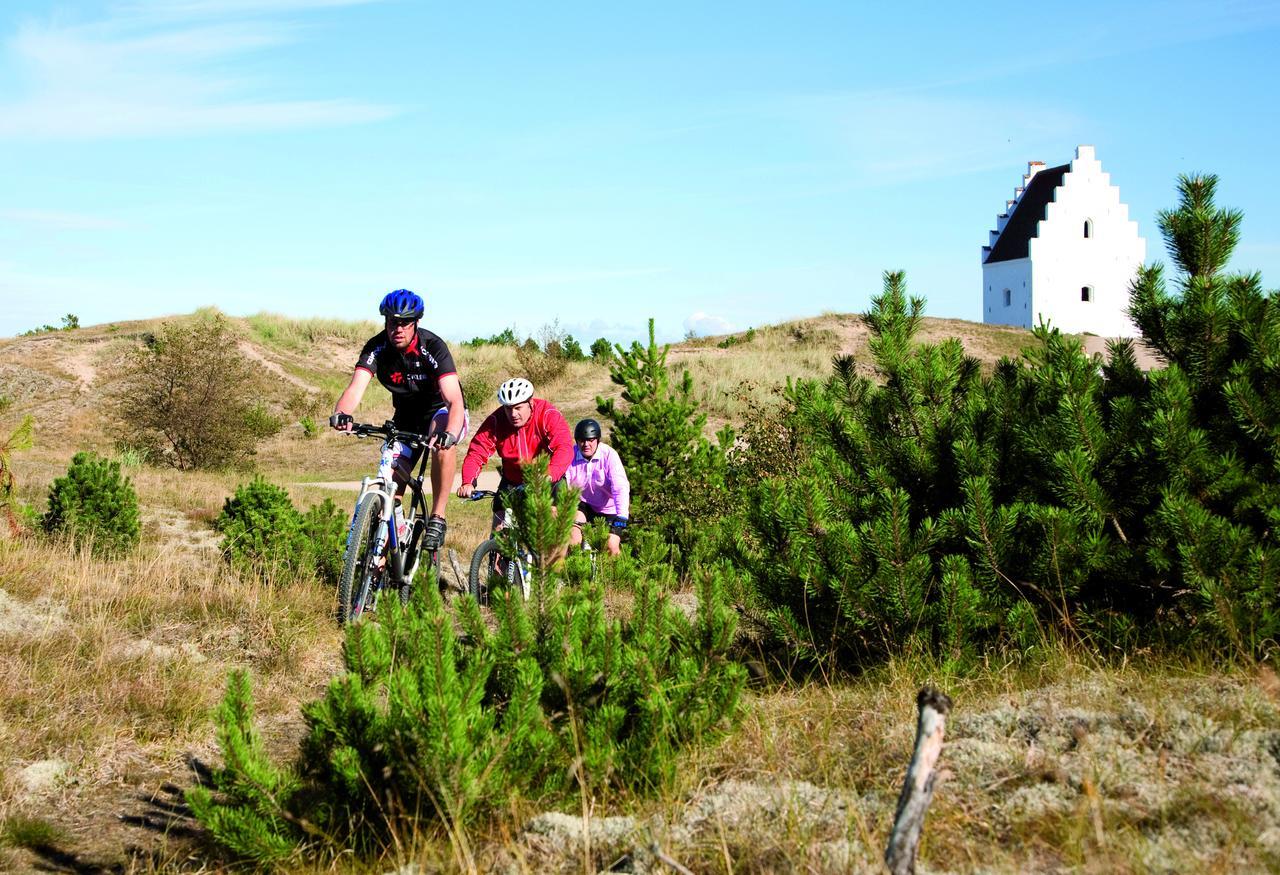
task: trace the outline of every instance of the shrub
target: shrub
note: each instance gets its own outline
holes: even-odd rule
[[[21,507],[17,503],[15,496],[16,484],[12,469],[12,453],[31,448],[33,442],[34,418],[29,415],[24,417],[18,426],[0,445],[0,510],[11,534],[18,534],[23,528],[20,518]],[[4,405],[0,405],[2,411]]]
[[[579,342],[571,335],[566,335],[561,346],[562,354],[566,360],[573,362],[584,361],[586,356]]]
[[[124,428],[133,436],[131,443],[150,450],[151,457],[180,469],[224,467],[245,460],[260,440],[278,430],[279,423],[258,400],[261,384],[258,369],[239,352],[237,340],[224,316],[214,314],[183,323],[167,323],[150,343],[136,351],[128,367],[118,401]]]
[[[312,565],[323,583],[336,584],[342,565],[350,519],[331,499],[326,498],[306,511],[302,518],[302,534],[312,555]]]
[[[1280,353],[1280,296],[1263,288],[1261,275],[1222,273],[1238,242],[1242,213],[1215,206],[1216,176],[1182,176],[1178,182],[1180,205],[1157,216],[1168,251],[1178,270],[1175,294],[1169,294],[1162,265],[1141,268],[1132,289],[1130,312],[1147,341],[1170,365],[1145,383],[1128,379],[1126,405],[1144,420],[1138,430],[1143,470],[1152,486],[1150,554],[1156,570],[1173,589],[1192,592],[1207,627],[1243,655],[1264,655],[1280,640],[1280,553],[1275,534],[1280,515],[1280,488],[1275,475],[1280,463],[1280,376],[1274,366]]]
[[[461,376],[460,381],[465,403],[468,409],[474,411],[485,410],[489,404],[494,403],[498,386],[501,381],[494,372],[483,368],[466,368]]]
[[[592,359],[599,363],[607,363],[613,360],[614,349],[612,344],[606,339],[601,337],[592,342],[590,349],[590,354]]]
[[[282,569],[297,570],[307,566],[311,557],[303,532],[303,521],[286,490],[256,476],[251,482],[238,487],[234,495],[226,499],[222,510],[213,526],[223,535],[222,552],[229,563],[239,567],[261,570]]]
[[[325,583],[336,582],[342,563],[348,519],[329,498],[302,513],[297,510],[286,490],[259,477],[237,488],[235,494],[227,499],[213,527],[223,535],[222,550],[224,557],[233,566],[256,573],[314,574]]]
[[[755,338],[756,333],[754,328],[749,328],[743,335],[729,335],[716,344],[718,348],[727,349],[736,345],[747,344],[751,343]]]
[[[318,855],[337,855],[350,849],[374,857],[420,827],[442,820],[452,830],[504,807],[517,796],[550,804],[580,795],[595,802],[617,789],[644,794],[670,786],[682,748],[719,737],[735,717],[746,672],[727,657],[736,617],[724,601],[724,571],[700,577],[698,615],[690,621],[641,576],[635,585],[635,608],[627,619],[608,618],[599,584],[565,589],[552,571],[536,574],[528,602],[505,590],[494,593],[496,629],[490,629],[474,599],[460,599],[451,612],[433,585],[419,587],[407,609],[390,599],[376,622],[350,627],[343,650],[347,673],[332,683],[324,697],[303,709],[308,729],[295,766],[273,766],[252,726],[249,687],[244,675],[233,675],[220,717],[220,735],[227,765],[216,774],[212,791],[200,788],[188,793],[192,808],[214,837],[241,856],[261,864],[284,862],[302,849]],[[529,532],[551,516],[550,486],[542,472],[532,474],[519,519]]]
[[[1046,631],[1100,647],[1155,641],[1227,649],[1246,659],[1268,656],[1280,636],[1280,556],[1274,533],[1280,517],[1280,374],[1280,298],[1263,290],[1259,276],[1222,274],[1237,238],[1240,215],[1213,205],[1214,178],[1191,177],[1180,181],[1181,205],[1158,218],[1171,255],[1181,270],[1176,295],[1167,290],[1161,265],[1140,269],[1131,289],[1130,311],[1147,339],[1170,365],[1144,375],[1128,341],[1112,342],[1107,362],[1084,355],[1079,342],[1041,325],[1020,361],[1005,360],[986,378],[955,341],[917,345],[915,337],[924,301],[907,298],[902,274],[886,274],[884,291],[866,316],[878,381],[859,377],[851,357],[838,357],[831,378],[790,385],[782,420],[798,446],[792,475],[747,484],[734,503],[740,510],[728,548],[754,581],[754,601],[782,641],[818,657],[836,656],[860,664],[907,647],[929,648],[953,658],[1001,644],[1021,646]],[[734,454],[754,455],[754,432]],[[766,457],[778,449],[765,440],[759,449]]]
[[[477,336],[464,343],[463,345],[475,347],[485,345],[513,346],[518,346],[519,342],[516,335],[514,327],[507,327],[502,331],[487,338]]]
[[[735,439],[731,429],[722,430],[716,445],[702,436],[706,419],[693,399],[693,381],[687,370],[674,386],[666,363],[667,347],[656,346],[653,319],[649,320],[649,344],[633,343],[630,350],[618,349],[619,355],[611,371],[611,380],[622,388],[622,407],[613,399],[596,398],[598,412],[613,422],[608,441],[623,459],[631,485],[633,517],[660,532],[678,548],[674,559],[686,570],[696,543],[727,498],[725,487],[725,451]]]
[[[566,359],[559,354],[558,343],[550,345],[549,350],[545,351],[539,347],[536,341],[531,338],[516,348],[516,356],[520,370],[536,387],[545,385],[562,375],[568,365]]]
[[[95,555],[120,556],[133,549],[140,539],[140,521],[137,496],[129,479],[122,476],[120,463],[85,452],[79,452],[73,458],[66,475],[55,480],[50,488],[47,511],[43,519],[43,528],[47,533],[69,535],[76,544],[89,543]]]

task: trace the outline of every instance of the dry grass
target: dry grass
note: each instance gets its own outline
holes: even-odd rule
[[[381,323],[373,320],[349,321],[325,318],[314,318],[300,319],[265,312],[246,317],[244,321],[254,337],[265,345],[294,352],[309,353],[323,344],[331,343],[353,346],[352,357],[353,362],[361,346],[382,328]]]
[[[1053,869],[1089,871],[1236,871],[1280,868],[1279,794],[1280,720],[1274,693],[1250,676],[1196,665],[1099,667],[1066,650],[1051,650],[1034,661],[990,666],[967,677],[944,676],[928,661],[902,661],[858,679],[752,691],[741,723],[720,746],[689,753],[676,785],[656,799],[587,799],[597,815],[625,815],[685,865],[699,872],[876,871],[912,738],[915,689],[932,679],[957,701],[944,761],[950,771],[928,820],[922,860],[933,869],[1008,872]],[[183,756],[217,759],[210,715],[231,666],[252,668],[264,736],[283,759],[295,751],[302,704],[316,697],[339,665],[340,634],[330,621],[333,594],[307,581],[243,579],[222,565],[209,523],[249,471],[185,472],[129,466],[144,512],[144,545],[132,559],[107,563],[41,540],[0,541],[0,822],[19,825],[46,822],[91,860],[114,862],[125,844],[155,845],[155,836],[122,827],[119,817],[165,782],[189,783]],[[20,499],[41,508],[49,485],[79,448],[112,452],[116,431],[103,411],[124,357],[159,320],[0,341],[0,392],[13,398],[0,429],[27,413],[37,415],[37,447],[15,458]],[[857,316],[829,315],[757,330],[752,341],[720,349],[715,338],[672,347],[672,370],[690,369],[712,426],[748,417],[788,377],[823,377],[835,353],[853,353],[867,369],[865,330]],[[263,315],[243,320],[243,335],[262,359],[330,404],[347,381],[358,346],[375,326]],[[315,481],[356,481],[376,467],[378,444],[329,433],[305,440],[293,424],[261,447],[252,465],[306,507],[330,497],[346,511],[356,493],[307,485]],[[517,871],[585,870],[581,855],[524,830],[537,809],[526,803],[468,837],[480,869],[510,864]],[[493,408],[492,388],[515,371],[510,348],[453,346],[459,369],[472,384],[472,428]],[[595,396],[616,394],[605,367],[584,361],[538,390],[573,420],[595,411]],[[922,340],[956,336],[988,365],[1030,341],[1026,331],[926,319]],[[488,534],[489,502],[452,502],[448,543],[464,573],[472,550]],[[411,855],[433,871],[456,869],[458,859],[445,836],[425,830]],[[65,776],[38,793],[23,787],[22,769],[44,759],[67,763]],[[182,867],[189,848],[128,861],[135,871],[172,871]],[[391,412],[385,391],[372,389],[359,418],[378,423]],[[636,843],[597,843],[593,865],[603,867]],[[27,850],[0,850],[0,868],[31,868]],[[614,593],[609,609],[626,611],[630,598]]]
[[[596,818],[625,813],[633,819],[617,841],[599,840],[589,862],[567,832],[548,837],[523,831],[533,812],[520,810],[473,840],[481,866],[516,863],[519,871],[581,871],[605,867],[622,853],[653,842],[696,872],[879,872],[915,729],[915,691],[925,682],[938,683],[956,700],[941,764],[946,771],[926,824],[920,862],[930,871],[1021,872],[1273,871],[1280,862],[1280,831],[1272,827],[1280,810],[1280,702],[1252,674],[1204,674],[1189,664],[1102,667],[1060,649],[1031,665],[992,666],[969,677],[940,676],[928,660],[896,663],[861,679],[757,691],[750,695],[742,724],[722,745],[687,755],[677,787],[659,800],[596,800]],[[422,856],[438,859],[444,851],[434,842]]]

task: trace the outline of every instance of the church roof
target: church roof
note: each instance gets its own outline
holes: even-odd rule
[[[985,263],[989,263],[1026,258],[1029,254],[1029,240],[1036,236],[1039,222],[1045,217],[1047,205],[1053,200],[1053,193],[1062,182],[1063,177],[1070,168],[1069,163],[1040,171],[1033,176],[987,258]]]

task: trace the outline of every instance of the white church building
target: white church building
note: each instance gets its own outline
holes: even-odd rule
[[[1043,319],[1067,333],[1089,332],[1101,336],[1136,336],[1139,332],[1125,314],[1130,283],[1146,257],[1146,242],[1107,173],[1103,171],[1092,146],[1080,145],[1071,163],[1049,168],[1041,162],[1032,162],[983,249],[983,322],[1032,328]]]

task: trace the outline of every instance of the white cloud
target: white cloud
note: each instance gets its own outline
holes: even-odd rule
[[[264,51],[297,39],[297,26],[281,18],[235,19],[233,13],[295,11],[338,3],[192,0],[188,2],[137,4],[98,21],[69,24],[60,19],[44,22],[28,21],[7,41],[5,52],[27,86],[25,94],[0,104],[0,139],[82,139],[179,135],[361,123],[388,118],[397,110],[389,106],[352,99],[331,98],[277,99],[262,96],[272,83],[240,79],[225,72],[228,60],[250,53]]]
[[[702,311],[698,311],[685,318],[684,323],[685,330],[699,336],[727,334],[735,330],[733,324],[723,317],[706,313]]]

